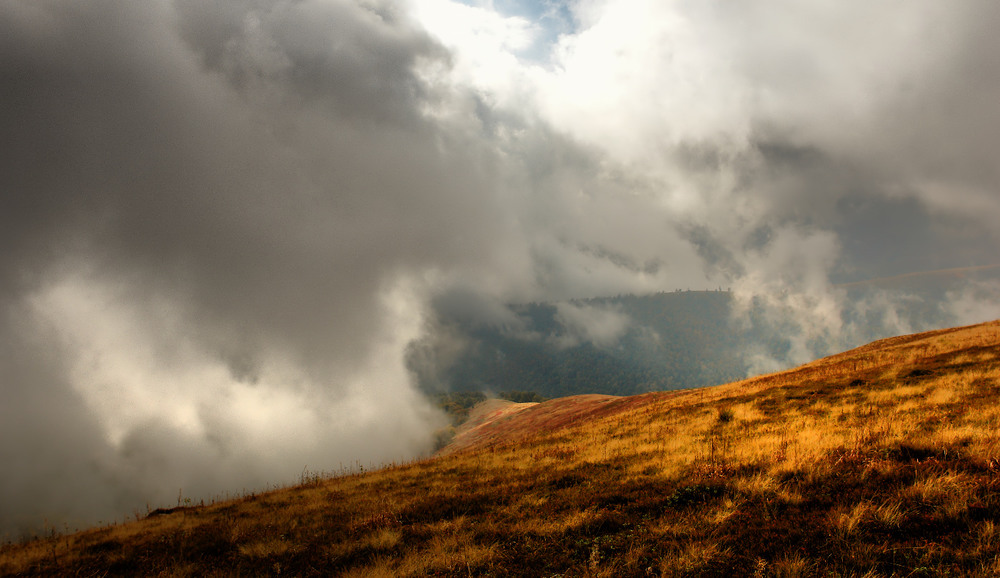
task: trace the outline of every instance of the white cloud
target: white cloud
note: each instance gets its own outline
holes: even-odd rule
[[[597,347],[609,347],[616,343],[624,335],[633,322],[628,315],[617,308],[575,304],[571,302],[564,302],[556,305],[557,310],[555,318],[566,332],[556,339],[556,344],[561,347],[573,347],[583,342],[590,343]]]
[[[558,128],[591,145],[604,149],[623,162],[661,163],[664,153],[679,142],[726,139],[741,145],[748,131],[747,98],[752,95],[740,84],[724,47],[718,45],[711,22],[683,11],[679,4],[642,0],[631,0],[623,2],[584,3],[577,11],[583,24],[576,34],[562,37],[553,55],[554,71],[536,70],[533,77],[538,86],[539,111]]]
[[[451,81],[463,86],[475,88],[484,97],[503,106],[517,106],[518,100],[524,96],[523,77],[527,67],[520,56],[537,42],[541,31],[539,25],[517,16],[504,16],[487,7],[471,6],[449,0],[413,0],[413,16],[451,52],[452,66],[450,71]]]
[[[281,351],[271,350],[252,376],[237,376],[225,362],[199,346],[197,326],[178,305],[158,295],[136,295],[129,286],[77,274],[66,275],[30,298],[30,308],[40,345],[56,350],[69,362],[68,383],[93,414],[112,453],[103,466],[106,472],[148,499],[165,503],[182,487],[192,499],[207,498],[251,484],[255,487],[294,480],[303,467],[330,471],[362,461],[365,466],[404,460],[432,449],[432,432],[441,418],[423,397],[410,388],[402,351],[418,334],[422,319],[411,289],[402,285],[382,296],[385,332],[353,374],[311,374],[290,362]],[[121,491],[120,487],[107,487],[106,493]]]

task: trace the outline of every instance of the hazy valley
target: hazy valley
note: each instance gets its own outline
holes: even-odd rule
[[[486,316],[480,308],[439,309],[433,331],[409,345],[407,360],[420,388],[427,393],[530,391],[549,398],[592,393],[622,395],[714,385],[792,366],[888,336],[956,325],[956,315],[947,308],[965,283],[997,281],[997,267],[915,273],[903,277],[846,283],[838,288],[841,300],[852,305],[835,316],[818,319],[723,287],[701,291],[681,290],[645,295],[632,295],[506,306],[501,312]]]

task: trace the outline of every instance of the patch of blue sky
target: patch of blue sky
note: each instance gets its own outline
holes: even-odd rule
[[[543,65],[549,61],[552,49],[562,35],[575,33],[576,29],[576,21],[570,6],[572,0],[456,0],[465,5],[491,10],[505,17],[519,17],[529,21],[536,27],[537,35],[532,43],[515,54],[521,59]]]

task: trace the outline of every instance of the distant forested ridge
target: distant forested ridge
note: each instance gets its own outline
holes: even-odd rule
[[[743,340],[731,330],[731,294],[724,291],[687,291],[641,296],[630,295],[573,301],[559,304],[539,303],[509,306],[518,321],[514,327],[465,322],[461,319],[439,319],[440,324],[452,343],[461,343],[460,351],[441,355],[430,340],[411,345],[409,363],[424,391],[532,391],[551,398],[584,393],[627,395],[643,392],[710,385],[742,378],[748,370],[737,350]],[[621,325],[616,335],[607,336],[585,324],[612,324],[618,319]],[[590,315],[595,320],[578,319]]]
[[[484,314],[476,307],[442,308],[425,338],[410,344],[407,362],[421,389],[431,394],[443,392],[532,392],[550,398],[586,393],[621,395],[720,384],[762,372],[775,371],[883,337],[906,332],[923,331],[956,324],[940,307],[956,283],[938,275],[891,280],[899,287],[885,288],[881,282],[851,284],[843,287],[844,308],[831,331],[817,331],[795,310],[784,310],[758,298],[738,304],[735,295],[725,290],[666,292],[648,295],[628,295],[561,302],[511,305]],[[885,307],[887,291],[893,291],[892,307]]]

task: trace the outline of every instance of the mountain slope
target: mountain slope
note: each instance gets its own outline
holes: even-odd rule
[[[32,575],[259,575],[648,576],[919,576],[923,575],[992,576],[1000,570],[1000,322],[884,340],[787,371],[712,388],[594,400],[549,400],[493,421],[490,437],[439,457],[362,474],[311,480],[300,486],[198,508],[185,508],[130,523],[0,548],[0,573]],[[564,419],[528,419],[559,415],[576,404],[581,411]]]
[[[458,451],[484,448],[497,443],[510,443],[543,432],[549,433],[561,428],[567,427],[615,410],[625,398],[595,394],[573,396],[539,403],[515,403],[494,399],[483,402],[474,408],[468,421],[460,426],[453,441],[437,453],[443,455]]]

